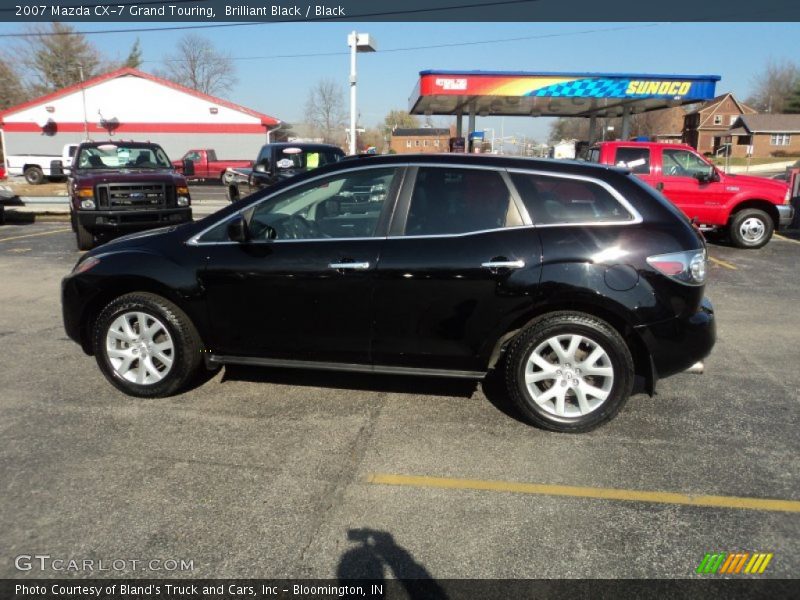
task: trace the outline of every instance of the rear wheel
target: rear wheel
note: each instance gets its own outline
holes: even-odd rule
[[[26,180],[29,184],[36,185],[41,184],[44,180],[44,175],[42,170],[37,166],[32,166],[27,168],[24,172],[24,176]]]
[[[588,431],[613,418],[626,402],[631,392],[634,378],[633,360],[626,343],[615,329],[605,322],[588,314],[568,312],[559,312],[542,318],[518,335],[511,345],[506,366],[506,380],[509,393],[524,417],[532,424],[553,431],[577,433]]]
[[[97,362],[105,377],[116,387],[127,394],[139,397],[165,397],[177,392],[193,379],[201,362],[202,345],[198,333],[186,314],[176,305],[157,295],[141,292],[136,292],[119,297],[110,303],[102,312],[96,321],[93,333],[93,347]]]
[[[771,238],[774,230],[774,224],[770,216],[765,212],[759,209],[743,209],[735,214],[731,221],[729,229],[729,236],[733,244],[740,248],[755,249],[763,247]]]
[[[75,215],[74,222],[77,245],[79,250],[83,251],[92,249],[94,246],[94,235],[81,224],[79,219]]]

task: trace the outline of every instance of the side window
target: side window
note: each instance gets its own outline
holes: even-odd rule
[[[522,219],[500,174],[496,171],[459,168],[428,168],[419,168],[412,195],[405,231],[406,236],[457,234],[523,225]]]
[[[598,148],[593,148],[588,151],[587,157],[588,162],[598,163],[600,159],[600,152]]]
[[[650,149],[638,147],[620,147],[616,149],[615,160],[616,165],[630,168],[634,174],[650,174],[651,170]]]
[[[374,233],[383,208],[387,200],[397,168],[378,168],[360,170],[329,176],[288,191],[256,205],[249,220],[250,234],[254,240],[318,239],[371,237]]]
[[[525,205],[534,224],[541,225],[583,223],[622,222],[632,220],[633,216],[605,187],[590,181],[537,174],[511,173],[512,180]]]
[[[699,173],[707,174],[712,167],[695,154],[685,150],[664,148],[662,152],[662,174],[665,176],[672,176],[693,177]]]
[[[188,152],[184,158],[186,160],[190,160],[196,162],[200,160],[200,154],[197,152]]]

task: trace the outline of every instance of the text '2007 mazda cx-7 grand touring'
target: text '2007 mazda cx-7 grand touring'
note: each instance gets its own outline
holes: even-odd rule
[[[708,355],[716,341],[713,310],[704,296],[707,256],[703,238],[674,206],[625,170],[583,163],[450,154],[429,156],[404,155],[349,159],[300,175],[244,199],[198,222],[124,237],[85,254],[62,284],[65,331],[96,360],[107,380],[127,394],[144,397],[168,396],[185,388],[198,368],[238,364],[477,378],[501,368],[509,396],[527,421],[553,431],[584,432],[614,417],[636,387],[653,394],[658,379],[685,370]]]

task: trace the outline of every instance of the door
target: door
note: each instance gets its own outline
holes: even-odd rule
[[[658,178],[662,193],[691,219],[695,219],[700,224],[720,224],[720,206],[725,205],[725,185],[719,181],[715,168],[693,152],[684,149],[664,147],[662,151],[661,162],[661,172]],[[697,176],[711,174],[716,176],[701,182]]]
[[[438,370],[483,371],[494,343],[507,322],[522,313],[529,304],[528,290],[538,283],[541,250],[536,231],[526,225],[506,182],[506,173],[492,169],[474,169],[451,165],[413,167],[406,178],[389,236],[382,250],[375,287],[375,330],[372,351],[375,365]]]
[[[363,168],[322,177],[270,197],[243,211],[252,240],[243,244],[227,241],[227,223],[222,223],[199,239],[198,244],[206,244],[208,264],[202,276],[213,334],[211,350],[213,354],[344,363],[368,363],[372,318],[372,296],[375,270],[402,168],[393,167]]]

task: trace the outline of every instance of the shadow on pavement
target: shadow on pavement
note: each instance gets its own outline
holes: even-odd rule
[[[390,572],[411,599],[447,600],[447,596],[443,588],[422,565],[414,559],[410,552],[395,542],[393,536],[388,532],[370,529],[349,529],[347,533],[348,540],[357,544],[342,554],[337,569],[337,576],[340,585],[368,584],[386,586],[386,575]],[[381,597],[386,594],[385,586]]]

